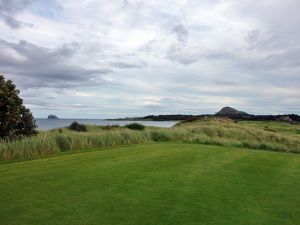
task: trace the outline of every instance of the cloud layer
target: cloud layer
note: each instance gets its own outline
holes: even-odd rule
[[[154,114],[186,113],[190,114],[213,113],[221,107],[229,105],[251,113],[300,113],[300,29],[299,0],[280,1],[264,0],[258,2],[231,0],[226,1],[190,0],[185,1],[175,0],[158,1],[126,0],[88,0],[84,1],[74,0],[59,1],[31,0],[6,1],[0,0],[0,73],[13,80],[21,90],[25,102],[31,109],[36,117],[44,117],[51,113],[64,117],[105,118]]]

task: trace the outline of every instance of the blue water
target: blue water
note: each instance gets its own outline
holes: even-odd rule
[[[37,124],[39,130],[48,130],[56,128],[64,127],[68,126],[73,122],[75,121],[81,124],[98,125],[104,125],[102,126],[109,125],[118,125],[123,126],[127,124],[136,122],[144,125],[147,126],[165,127],[166,128],[171,127],[177,123],[176,121],[112,121],[97,119],[36,119],[36,126]]]

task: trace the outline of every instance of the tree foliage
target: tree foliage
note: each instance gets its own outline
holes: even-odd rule
[[[35,121],[29,109],[26,108],[23,104],[23,100],[19,96],[20,91],[16,87],[11,80],[5,80],[4,76],[0,74],[0,139],[12,139],[25,136],[31,136],[36,134],[36,128]]]

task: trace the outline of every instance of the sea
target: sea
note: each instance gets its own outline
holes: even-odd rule
[[[73,122],[75,121],[81,124],[94,125],[99,125],[103,126],[110,125],[116,125],[123,126],[127,124],[134,123],[138,123],[142,124],[146,126],[151,126],[168,128],[174,126],[178,121],[134,121],[114,120],[93,119],[36,119],[36,125],[38,126],[38,130],[41,130],[46,131],[51,129],[64,127],[68,126]]]

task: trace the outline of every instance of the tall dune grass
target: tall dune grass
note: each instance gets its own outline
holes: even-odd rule
[[[51,155],[55,153],[67,151],[75,151],[87,149],[96,147],[103,148],[114,147],[120,145],[139,144],[147,142],[149,138],[147,133],[127,130],[122,130],[115,131],[93,132],[79,133],[77,132],[65,131],[61,133],[57,132],[46,132],[37,136],[11,142],[2,141],[0,147],[0,158],[5,160],[20,159],[31,159],[47,155]]]
[[[19,159],[31,159],[66,151],[77,151],[92,148],[103,148],[114,147],[120,145],[138,144],[154,142],[177,142],[207,144],[211,144],[232,147],[241,147],[245,148],[298,153],[300,153],[300,138],[296,137],[267,131],[260,129],[237,124],[230,120],[218,119],[208,119],[206,120],[201,120],[188,123],[181,123],[171,128],[154,128],[148,127],[142,131],[131,130],[123,127],[113,126],[102,127],[98,126],[87,126],[87,132],[73,132],[65,128],[44,132],[35,137],[25,138],[26,139],[10,142],[4,141],[0,142],[0,159],[8,160]]]
[[[0,159],[8,160],[19,159],[29,159],[36,158],[47,155],[51,155],[60,151],[53,137],[53,135],[45,134],[39,134],[39,135],[15,141],[7,142],[9,141],[4,141],[0,142]]]

